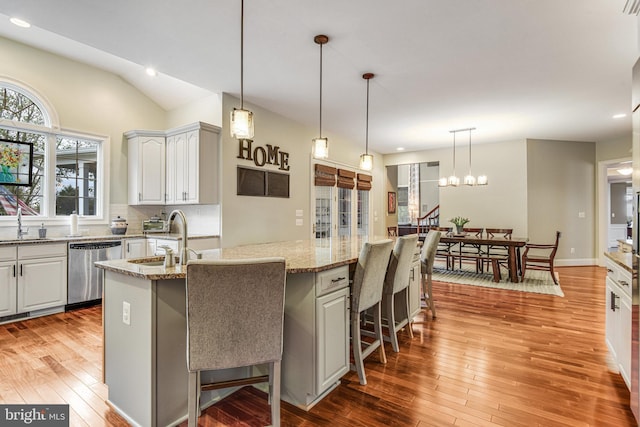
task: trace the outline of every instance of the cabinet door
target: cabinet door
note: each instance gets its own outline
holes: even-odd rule
[[[175,167],[175,204],[184,204],[186,200],[186,195],[188,191],[188,181],[185,179],[186,169],[188,169],[187,158],[187,133],[182,133],[175,135],[175,159],[172,161]]]
[[[329,294],[316,298],[316,354],[317,366],[315,388],[315,393],[320,394],[338,380],[349,371],[349,288],[344,288]]]
[[[146,257],[147,243],[146,239],[126,239],[124,243],[124,253],[126,259],[133,258],[137,258]]]
[[[6,262],[0,262],[0,317],[11,315],[16,313],[16,288],[17,284],[16,273],[16,261],[8,261]]]
[[[193,204],[199,202],[199,131],[189,131],[186,136],[184,159],[184,163],[185,167],[184,171],[185,191],[185,197],[184,202]],[[211,165],[211,167],[216,167],[215,165]]]
[[[619,344],[617,354],[617,358],[620,372],[628,387],[630,390],[631,384],[631,355],[632,335],[631,331],[632,321],[631,298],[627,295],[622,295],[619,301],[620,308],[618,313],[619,317]]]
[[[154,204],[163,204],[165,196],[165,137],[155,134],[147,134],[127,133],[128,141],[128,198],[130,205]]]
[[[17,297],[18,307],[18,312],[24,312],[65,305],[67,298],[67,261],[66,257],[51,258],[20,260],[18,264],[18,293]]]
[[[166,142],[166,176],[165,174],[166,184],[165,192],[166,190],[165,203],[168,204],[177,204],[176,193],[176,174],[177,170],[176,161],[176,135],[167,137]]]
[[[617,344],[618,340],[617,337],[618,333],[617,322],[618,317],[617,314],[617,309],[612,309],[612,303],[618,305],[616,298],[615,285],[611,279],[607,277],[606,279],[605,312],[606,310],[605,319],[605,339],[609,349],[612,353],[612,357],[617,360],[616,350],[618,346]]]
[[[408,290],[409,292],[409,319],[411,319],[419,313],[421,308],[421,284],[420,265],[419,261],[413,264],[410,273],[409,279],[410,281]]]

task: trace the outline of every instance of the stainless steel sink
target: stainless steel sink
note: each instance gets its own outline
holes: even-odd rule
[[[147,266],[162,266],[164,263],[164,261],[147,261],[149,262],[144,262],[138,263],[136,264]]]

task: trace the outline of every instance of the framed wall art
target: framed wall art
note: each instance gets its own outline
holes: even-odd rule
[[[13,141],[4,139],[0,139],[0,185],[32,186],[33,144],[29,143]]]
[[[388,213],[390,214],[394,214],[396,213],[397,199],[396,192],[388,192]]]

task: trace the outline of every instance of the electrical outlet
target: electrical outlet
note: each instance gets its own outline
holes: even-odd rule
[[[296,212],[296,217],[303,217],[303,210],[301,209],[297,209]]]
[[[571,247],[573,248],[570,248],[570,252],[571,254],[575,254],[575,248]]]
[[[585,212],[579,212],[578,215],[579,218],[585,218],[586,216]]]
[[[303,224],[303,219],[299,218],[296,218],[296,226],[302,226]]]
[[[122,318],[123,323],[127,325],[130,325],[130,303],[123,301],[123,305]]]

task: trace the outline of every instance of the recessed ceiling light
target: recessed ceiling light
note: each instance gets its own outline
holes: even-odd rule
[[[399,147],[398,146],[397,151],[403,151],[406,149],[403,147]]]
[[[616,114],[611,117],[614,119],[618,119],[626,117],[626,114],[624,113],[619,113],[621,114]]]
[[[617,169],[617,172],[622,175],[627,176],[632,174],[633,172],[633,168],[629,167],[627,167],[623,168]]]
[[[151,67],[147,67],[146,70],[145,69],[147,75],[154,77],[157,75],[157,71],[153,68]]]
[[[10,22],[17,26],[24,28],[28,28],[32,25],[30,23],[21,19],[15,17],[11,17],[13,18],[10,18]]]

